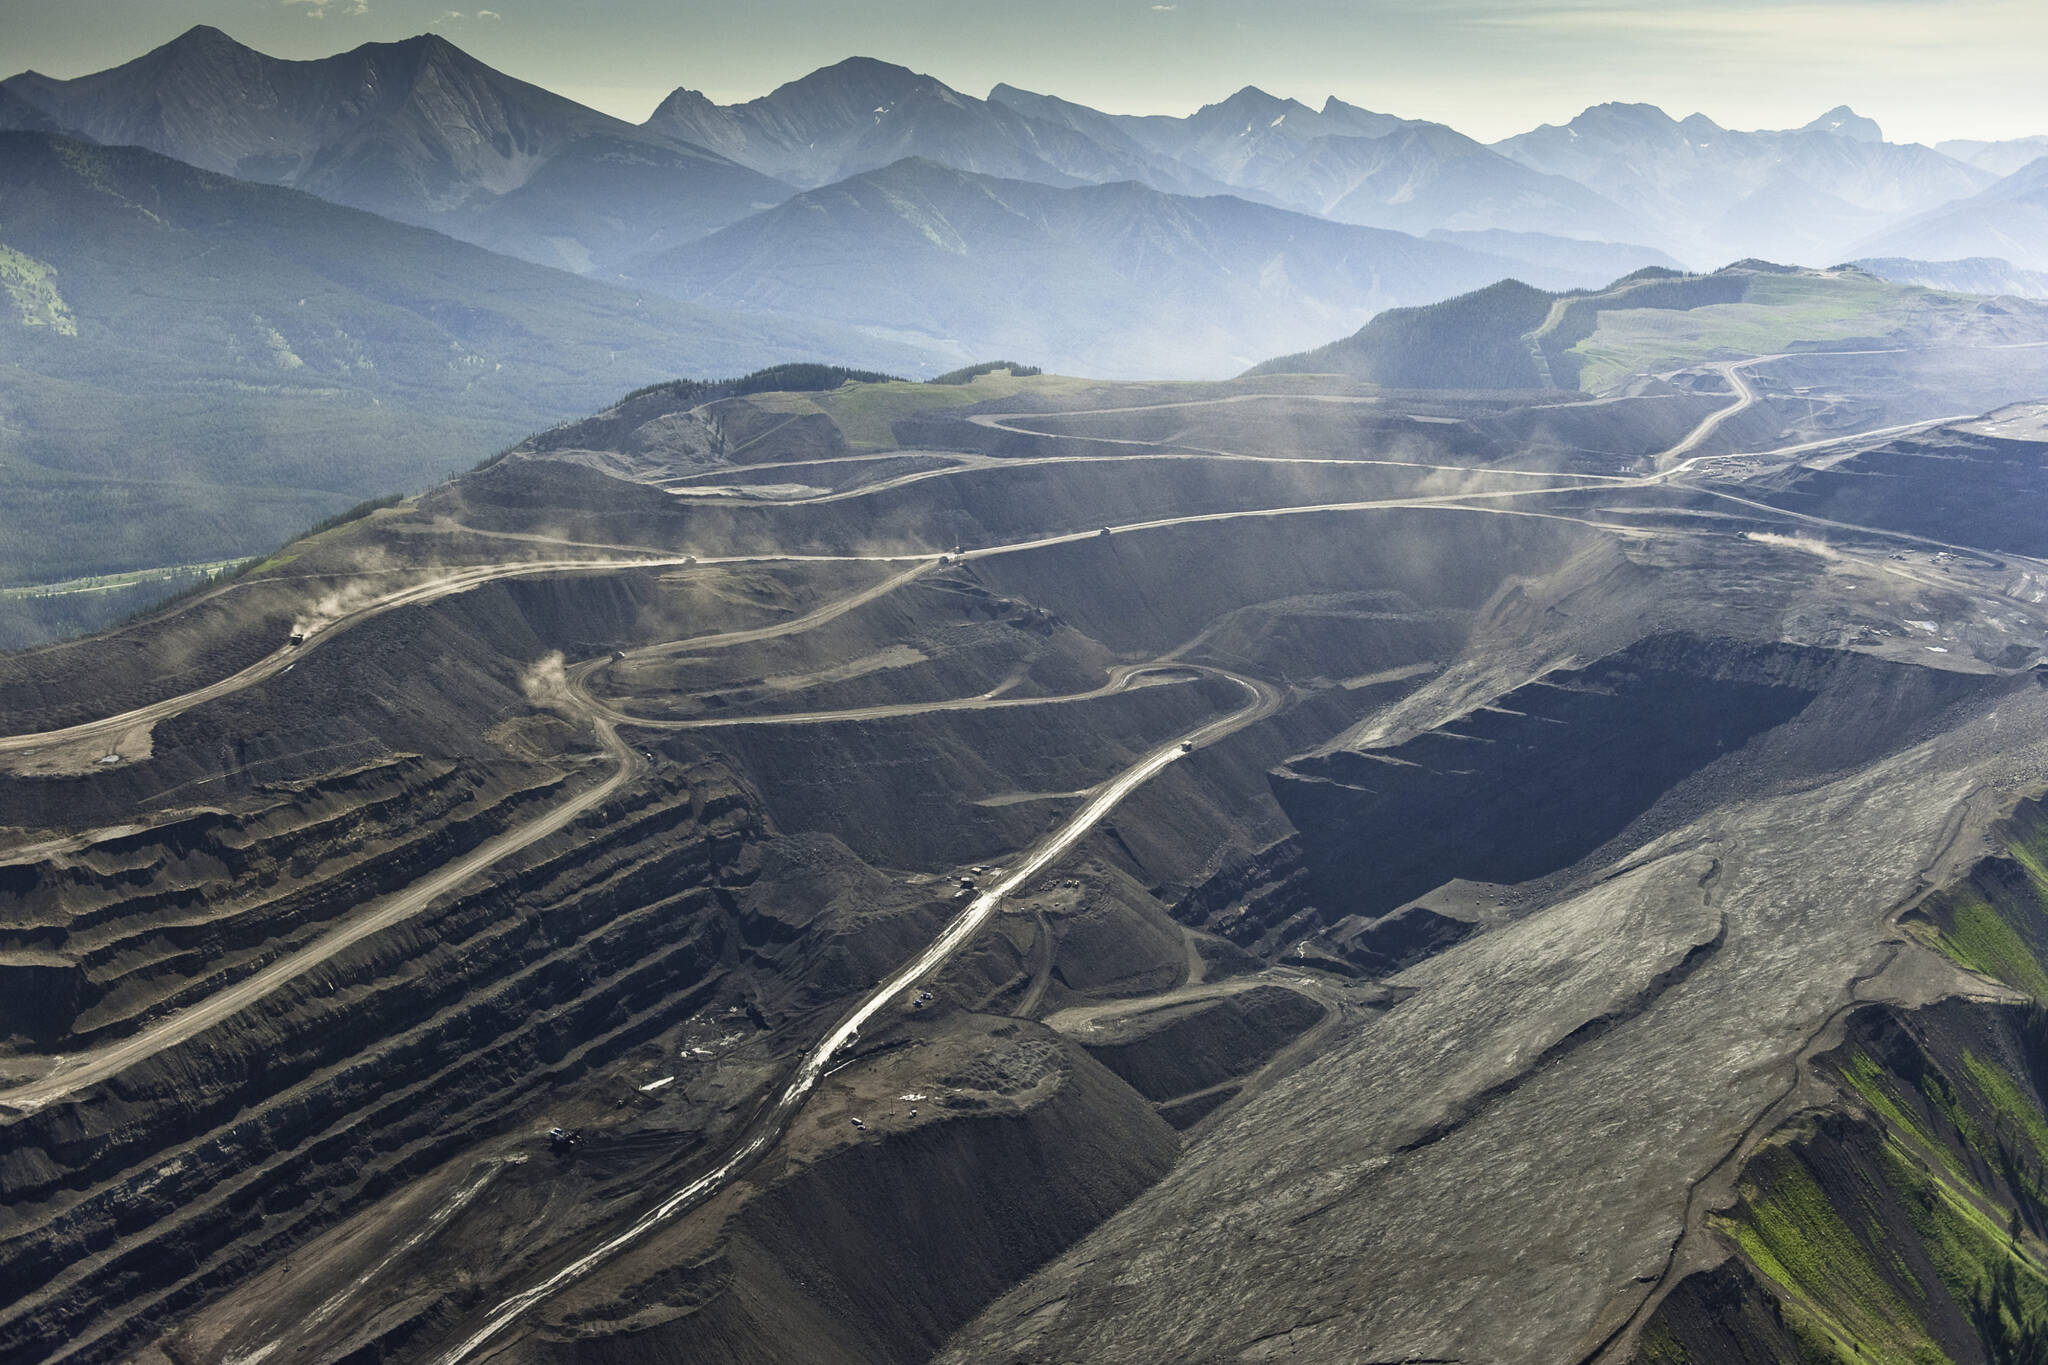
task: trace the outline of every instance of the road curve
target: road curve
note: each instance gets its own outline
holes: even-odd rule
[[[832,491],[789,497],[749,496],[742,490],[715,494],[667,489],[678,501],[693,505],[731,507],[808,507],[864,498],[928,481],[978,473],[1056,465],[1101,464],[1126,466],[1149,460],[1289,466],[1337,466],[1361,468],[1383,468],[1419,473],[1449,473],[1472,478],[1601,481],[1613,484],[1639,483],[1640,476],[1587,474],[1368,458],[1264,455],[1162,442],[1132,440],[1119,443],[1147,447],[1143,453],[1124,455],[1080,454],[1004,458],[986,457],[956,457],[953,464]]]
[[[1095,699],[1129,690],[1148,674],[1218,673],[1202,666],[1167,663],[1117,666],[1104,686],[1085,693],[1033,698],[980,698],[783,715],[675,721],[648,720],[618,713],[588,695],[588,678],[607,661],[599,658],[573,667],[566,705],[589,721],[616,769],[601,782],[443,866],[249,976],[147,1026],[128,1038],[71,1056],[40,1078],[0,1092],[0,1112],[26,1113],[114,1075],[150,1055],[183,1042],[241,1010],[361,940],[422,911],[457,886],[562,829],[615,794],[645,768],[640,753],[617,736],[620,723],[648,729],[681,730],[738,724],[819,724],[942,711],[1040,706]],[[772,629],[797,630],[808,617]]]
[[[618,739],[613,727],[621,723],[664,729],[710,728],[706,720],[656,721],[627,716],[594,701],[581,687],[604,660],[577,666],[577,703],[621,766],[607,780],[520,828],[500,836],[403,891],[368,916],[342,926],[258,973],[103,1051],[84,1054],[39,1080],[0,1094],[0,1108],[29,1110],[117,1072],[137,1059],[192,1036],[361,938],[423,909],[433,899],[480,871],[555,832],[617,790],[639,770],[639,755]],[[311,633],[303,646],[283,648],[238,673],[176,698],[59,731],[0,737],[0,754],[124,731],[171,716],[279,673],[308,649],[377,614],[433,600],[504,578],[558,572],[595,572],[637,567],[826,560],[837,562],[909,562],[909,567],[790,622],[641,647],[627,657],[651,657],[725,647],[768,639],[822,625],[927,573],[943,559],[936,553],[883,556],[751,555],[697,559],[689,556],[502,564],[460,570],[373,599]],[[1488,502],[1609,483],[1604,480],[1550,484],[1537,488],[1207,513],[1132,523],[1113,528],[1125,532],[1204,522],[1337,511],[1421,508],[1493,511]],[[910,714],[923,710],[1044,704],[1118,691],[1145,667],[1136,666],[1097,692],[1060,698],[994,699],[724,719],[717,724],[798,724]],[[1755,402],[1754,391],[1735,377],[1739,368],[1776,357],[1724,363],[1739,395],[1735,403],[1710,415],[1666,456],[1695,446],[1727,417]],[[1101,534],[1084,530],[967,551],[961,560],[985,558],[1079,541]],[[1759,510],[1840,529],[1869,530],[1791,513],[1726,494],[1718,495]],[[1665,484],[1710,457],[1694,457],[1640,482]],[[1961,551],[1971,549],[1894,533],[1874,533]],[[1802,449],[1883,434],[1866,433],[1796,446]]]
[[[188,693],[115,715],[54,731],[0,736],[0,755],[118,736],[245,688],[282,672],[310,647],[374,616],[405,606],[421,604],[507,578],[552,573],[597,572],[634,568],[802,562],[909,562],[912,568],[794,623],[694,638],[630,651],[634,657],[652,657],[753,642],[829,620],[888,593],[929,570],[942,558],[939,551],[882,555],[805,555],[771,554],[723,556],[653,555],[625,558],[517,562],[460,569],[371,600],[320,626],[301,647],[285,646],[239,672]],[[1113,529],[1127,531],[1238,518],[1316,512],[1455,506],[1477,499],[1493,499],[1634,483],[1660,483],[1685,474],[1708,456],[1672,464],[1730,418],[1756,403],[1758,397],[1738,371],[1786,356],[1770,355],[1716,364],[1738,393],[1734,402],[1703,419],[1685,438],[1656,457],[1660,470],[1647,479],[1515,472],[1550,480],[1539,487],[1210,513],[1124,524]],[[1080,540],[1093,533],[1083,531],[969,551],[961,557],[971,559]],[[1377,463],[1244,455],[1225,451],[1186,452],[1186,459],[1219,458],[1266,463]],[[1128,409],[1143,410],[1234,402],[1282,396],[1257,394]],[[1872,431],[1755,454],[1785,453],[1880,434]],[[970,420],[999,429],[1006,419],[1059,414],[1015,414],[979,414]],[[981,466],[965,462],[951,469],[922,472],[911,479],[936,477]],[[1324,396],[1317,402],[1373,402],[1377,399]],[[1091,457],[1044,457],[1031,463],[1077,462]],[[1420,466],[1388,461],[1408,467],[1477,472],[1461,466]],[[879,486],[830,495],[826,500],[878,490]],[[1129,441],[1121,443],[1158,448],[1159,442]],[[1876,350],[1829,354],[1884,354]]]
[[[600,700],[591,703],[611,722],[649,730],[681,731],[758,726],[833,724],[949,712],[991,710],[1054,705],[1102,699],[1143,685],[1139,680],[1149,675],[1184,675],[1180,677],[1163,676],[1153,686],[1193,680],[1185,676],[1202,670],[1183,665],[1155,662],[1146,664],[1113,666],[1104,685],[1087,691],[1044,696],[1008,697],[977,696],[951,700],[886,704],[838,710],[659,719],[636,716],[621,712]]]
[[[940,557],[937,551],[923,554],[829,555],[766,554],[708,557],[669,555],[619,559],[570,559],[476,566],[447,573],[409,587],[372,598],[307,632],[303,644],[282,646],[254,664],[195,690],[132,710],[56,730],[0,736],[0,755],[119,736],[138,727],[152,725],[199,705],[240,691],[283,672],[312,649],[359,624],[402,607],[420,605],[510,578],[637,569],[777,563],[890,563],[914,561],[913,568],[874,587],[801,618],[771,626],[698,637],[637,651],[641,653],[668,653],[720,647],[766,639],[823,623],[929,570]]]
[[[76,743],[123,732],[175,716],[195,706],[237,692],[282,672],[312,647],[368,619],[405,606],[421,604],[503,579],[550,572],[609,570],[684,562],[679,557],[668,559],[621,559],[555,562],[526,561],[461,569],[369,600],[309,632],[302,646],[285,645],[241,670],[195,690],[122,713],[52,731],[0,736],[0,753],[20,752],[49,745]]]
[[[582,1277],[678,1214],[696,1207],[772,1148],[782,1137],[834,1057],[873,1016],[956,953],[993,917],[1003,901],[1034,880],[1107,816],[1129,794],[1183,755],[1183,744],[1202,746],[1264,718],[1277,710],[1284,694],[1270,684],[1217,669],[1206,670],[1237,683],[1251,695],[1246,706],[1157,749],[1108,783],[1054,833],[1030,850],[1016,867],[992,888],[979,894],[928,947],[870,991],[860,1004],[806,1053],[779,1098],[746,1139],[716,1167],[655,1204],[629,1226],[533,1286],[500,1302],[472,1334],[440,1358],[439,1365],[459,1365],[537,1304]]]
[[[1758,400],[1757,392],[1742,375],[1741,370],[1767,360],[1780,358],[1774,356],[1731,362],[1716,363],[1710,367],[1722,375],[1734,391],[1736,400],[1710,414],[1694,427],[1687,436],[1654,457],[1654,468],[1660,471],[1668,470],[1675,461],[1697,447],[1725,422],[1755,405]]]

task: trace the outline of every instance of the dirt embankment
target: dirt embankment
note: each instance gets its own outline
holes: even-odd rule
[[[1250,1073],[1326,1014],[1323,1007],[1301,993],[1280,987],[1264,986],[1195,1003],[1132,1016],[1115,1027],[1092,1030],[1082,1039],[1090,1054],[1151,1101],[1159,1104],[1206,1090]]]
[[[1582,668],[1556,669],[1448,722],[1397,744],[1309,756],[1289,764],[1275,794],[1302,835],[1303,899],[1322,908],[1325,924],[1347,915],[1380,916],[1454,877],[1492,883],[1519,883],[1557,872],[1604,845],[1686,780],[1768,732],[1782,731],[1783,757],[1832,766],[1890,735],[1901,735],[1979,685],[1979,680],[1888,663],[1855,654],[1790,645],[1757,645],[1676,634],[1650,637]],[[1220,929],[1241,944],[1265,945],[1275,927],[1249,914]],[[1866,721],[1872,710],[1895,718],[1896,730],[1873,731]],[[1824,695],[1829,699],[1802,729],[1789,724]]]
[[[1138,1096],[1081,1052],[1038,1026],[984,1018],[928,1047],[860,1069],[857,1081],[823,1087],[786,1143],[791,1162],[738,1194],[711,1242],[696,1228],[655,1240],[620,1263],[597,1298],[570,1293],[548,1310],[552,1328],[521,1339],[507,1358],[525,1362],[677,1362],[714,1359],[740,1365],[777,1365],[798,1360],[836,1365],[925,1358],[988,1301],[1081,1237],[1163,1174],[1178,1150],[1174,1133]]]
[[[31,861],[0,865],[0,1038],[75,1052],[132,1032],[145,1020],[238,980],[378,897],[393,892],[562,798],[572,779],[507,763],[468,765],[408,756],[269,792],[252,810],[196,812]]]
[[[82,1360],[115,1358],[358,1210],[496,1136],[699,1015],[742,1009],[732,1089],[766,1082],[768,1042],[916,949],[945,909],[873,872],[829,840],[774,839],[753,793],[724,766],[669,758],[604,805],[402,921],[320,961],[233,1017],[127,1064],[109,1080],[5,1120],[0,1159],[0,1356],[34,1362],[70,1344]],[[525,662],[583,638],[775,620],[787,583],[694,610],[649,577],[505,584],[375,620],[309,652],[287,677],[162,724],[154,758],[84,780],[5,783],[17,805],[0,819],[57,827],[30,838],[0,887],[0,967],[33,1005],[9,1010],[10,1074],[41,1075],[55,1057],[136,1041],[165,1012],[296,949],[382,891],[415,879],[594,779],[577,730],[533,707],[518,687]],[[737,1121],[707,1089],[668,1118],[702,1135]],[[136,825],[76,836],[114,813]]]

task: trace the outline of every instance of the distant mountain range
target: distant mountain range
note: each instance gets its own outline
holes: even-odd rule
[[[679,88],[636,126],[494,70],[436,35],[368,45],[316,61],[280,61],[202,26],[124,65],[68,80],[26,72],[1,82],[0,375],[9,396],[0,442],[0,585],[247,554],[360,494],[421,483],[521,433],[655,377],[729,374],[778,361],[818,360],[920,376],[998,354],[1069,373],[1170,378],[1223,375],[1282,351],[1391,383],[1426,379],[1441,315],[1379,314],[1472,294],[1451,316],[1488,318],[1463,369],[1521,387],[1608,381],[1639,338],[1596,360],[1556,332],[1530,348],[1563,292],[1758,256],[1813,266],[1866,257],[1874,276],[1954,290],[2038,293],[2048,269],[2048,138],[1901,146],[1846,106],[1789,131],[1740,132],[1640,105],[1609,104],[1489,146],[1446,126],[1325,99],[1319,108],[1249,87],[1184,117],[1116,115],[1006,84],[981,99],[889,62],[854,57],[735,105]]]
[[[1350,223],[1408,231],[1512,229],[1615,241],[1642,241],[1643,227],[1612,202],[1572,181],[1531,171],[1447,127],[1362,110],[1331,97],[1320,111],[1249,87],[1184,119],[1105,116],[1066,102],[999,85],[991,98],[1083,130],[1117,130],[1151,153],[1191,168],[1245,196]]]
[[[965,171],[1058,186],[1137,180],[1177,193],[1227,193],[1228,186],[1121,139],[1092,137],[1058,120],[1039,119],[1000,102],[975,99],[901,66],[855,57],[789,83],[758,99],[720,107],[698,92],[678,88],[656,109],[645,128],[714,150],[736,161],[804,188],[815,188],[916,156]]]
[[[0,84],[0,127],[61,128],[102,143],[132,143],[239,178],[282,184],[545,264],[604,274],[773,208],[794,195],[917,158],[965,172],[1065,189],[1132,181],[1173,196],[1227,195],[1349,224],[1413,233],[1507,232],[1635,246],[1639,263],[1671,259],[1699,269],[1750,256],[1818,266],[1884,248],[1890,233],[1925,220],[1916,249],[1945,259],[1985,253],[1940,218],[2048,152],[2048,137],[1926,146],[1886,142],[1877,123],[1841,106],[1795,130],[1743,132],[1643,105],[1608,104],[1487,147],[1451,128],[1326,99],[1320,109],[1249,87],[1184,117],[1115,115],[1006,84],[979,99],[896,64],[854,57],[731,106],[680,87],[637,127],[490,69],[437,36],[370,45],[313,62],[271,59],[203,26],[123,66],[67,81],[25,72]],[[2048,248],[2036,235],[2019,238],[2017,261]]]
[[[1560,284],[1582,281],[1582,270],[1542,268],[1454,244],[1321,220],[1232,197],[1177,197],[1131,182],[1072,189],[972,174],[919,158],[821,188],[633,268],[634,281],[719,310],[789,310],[929,346],[957,345],[963,358],[1002,353],[1054,358],[1059,367],[1096,375],[1228,375],[1275,351],[1293,349],[1353,326],[1385,307],[1430,301],[1517,273]]]
[[[319,61],[283,61],[254,52],[215,28],[199,27],[126,65],[68,81],[28,73],[8,79],[4,90],[61,125],[100,143],[142,146],[196,166],[260,183],[282,185],[542,263],[585,271],[722,226],[788,197],[792,188],[696,145],[621,121],[495,71],[436,35],[365,46]]]
[[[2048,155],[2048,134],[2000,141],[1953,140],[1935,144],[1936,150],[1996,175],[2007,176],[2019,171],[2035,160]]]
[[[1548,125],[1497,144],[1498,151],[1530,168],[1579,182],[1612,200],[1646,226],[1645,239],[1698,267],[1749,257],[1820,267],[1846,258],[1853,246],[1895,222],[1985,189],[1996,177],[1924,146],[1886,143],[1871,122],[1841,108],[1800,130],[1736,133],[1699,114],[1678,121],[1652,105],[1606,104],[1586,111],[1564,126]]]
[[[1866,240],[1861,254],[1940,260],[1968,257],[2000,257],[2023,270],[2048,271],[2048,158],[2044,156],[1972,197],[1943,205]]]
[[[1888,281],[1940,290],[1984,296],[2008,295],[2031,298],[2048,298],[2048,271],[2022,270],[2004,259],[1979,257],[1947,261],[1930,261],[1905,258],[1863,258],[1851,264]]]
[[[2018,275],[2048,267],[2048,172],[2041,138],[1930,147],[1887,142],[1877,123],[1839,106],[1798,129],[1744,133],[1643,105],[1606,104],[1488,147],[1448,127],[1326,99],[1319,109],[1249,87],[1184,117],[1115,115],[1006,84],[977,99],[900,65],[854,57],[735,105],[679,88],[641,125],[628,124],[491,69],[435,35],[371,45],[315,61],[279,61],[201,26],[123,66],[65,81],[25,72],[0,84],[0,125],[144,147],[206,170],[295,189],[522,258],[730,309],[811,315],[928,357],[970,359],[995,350],[1052,366],[1110,373],[1208,374],[1349,329],[1378,308],[1427,301],[1508,276],[1542,289],[1594,286],[1646,266],[1701,268],[1745,257],[1821,266],[1847,257],[2009,261]]]

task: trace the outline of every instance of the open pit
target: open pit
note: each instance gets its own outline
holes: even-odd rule
[[[1790,394],[1804,359],[1756,365],[1751,403],[1721,362],[1600,401],[1380,391],[1306,377],[1200,386],[1069,386],[895,420],[893,448],[764,394],[693,407],[658,392],[541,437],[475,474],[310,541],[162,617],[0,663],[0,1356],[20,1362],[806,1360],[1710,1359],[1725,1340],[1778,1350],[1767,1311],[1768,1267],[1728,1260],[1802,1167],[1821,1188],[1882,1161],[1869,1100],[1793,1130],[1796,1105],[1856,1089],[1858,1046],[1889,1076],[1973,1075],[1953,1039],[1979,1030],[2017,1077],[2029,1035],[2014,1019],[2042,944],[2026,852],[1979,847],[2048,771],[2047,616],[2024,511],[2047,490],[2031,436],[1973,427],[1830,445],[1856,404]],[[1913,1331],[1961,1353],[1959,1318],[1930,1311]],[[2025,1182],[1979,1179],[1981,1213]],[[2011,513],[1974,526],[1956,510],[1988,499]]]

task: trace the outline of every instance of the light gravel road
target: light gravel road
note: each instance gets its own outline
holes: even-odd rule
[[[1250,695],[1246,706],[1157,749],[1100,788],[1079,811],[1033,848],[995,886],[978,894],[932,943],[866,995],[859,1004],[805,1054],[790,1081],[761,1121],[718,1165],[655,1204],[624,1230],[492,1309],[472,1333],[440,1358],[440,1365],[460,1365],[537,1304],[591,1272],[671,1219],[702,1204],[776,1145],[834,1059],[877,1013],[945,963],[992,919],[1004,901],[1032,883],[1114,810],[1128,795],[1184,755],[1184,746],[1201,747],[1269,716],[1279,708],[1283,694],[1270,683],[1209,669],[1235,682]]]

